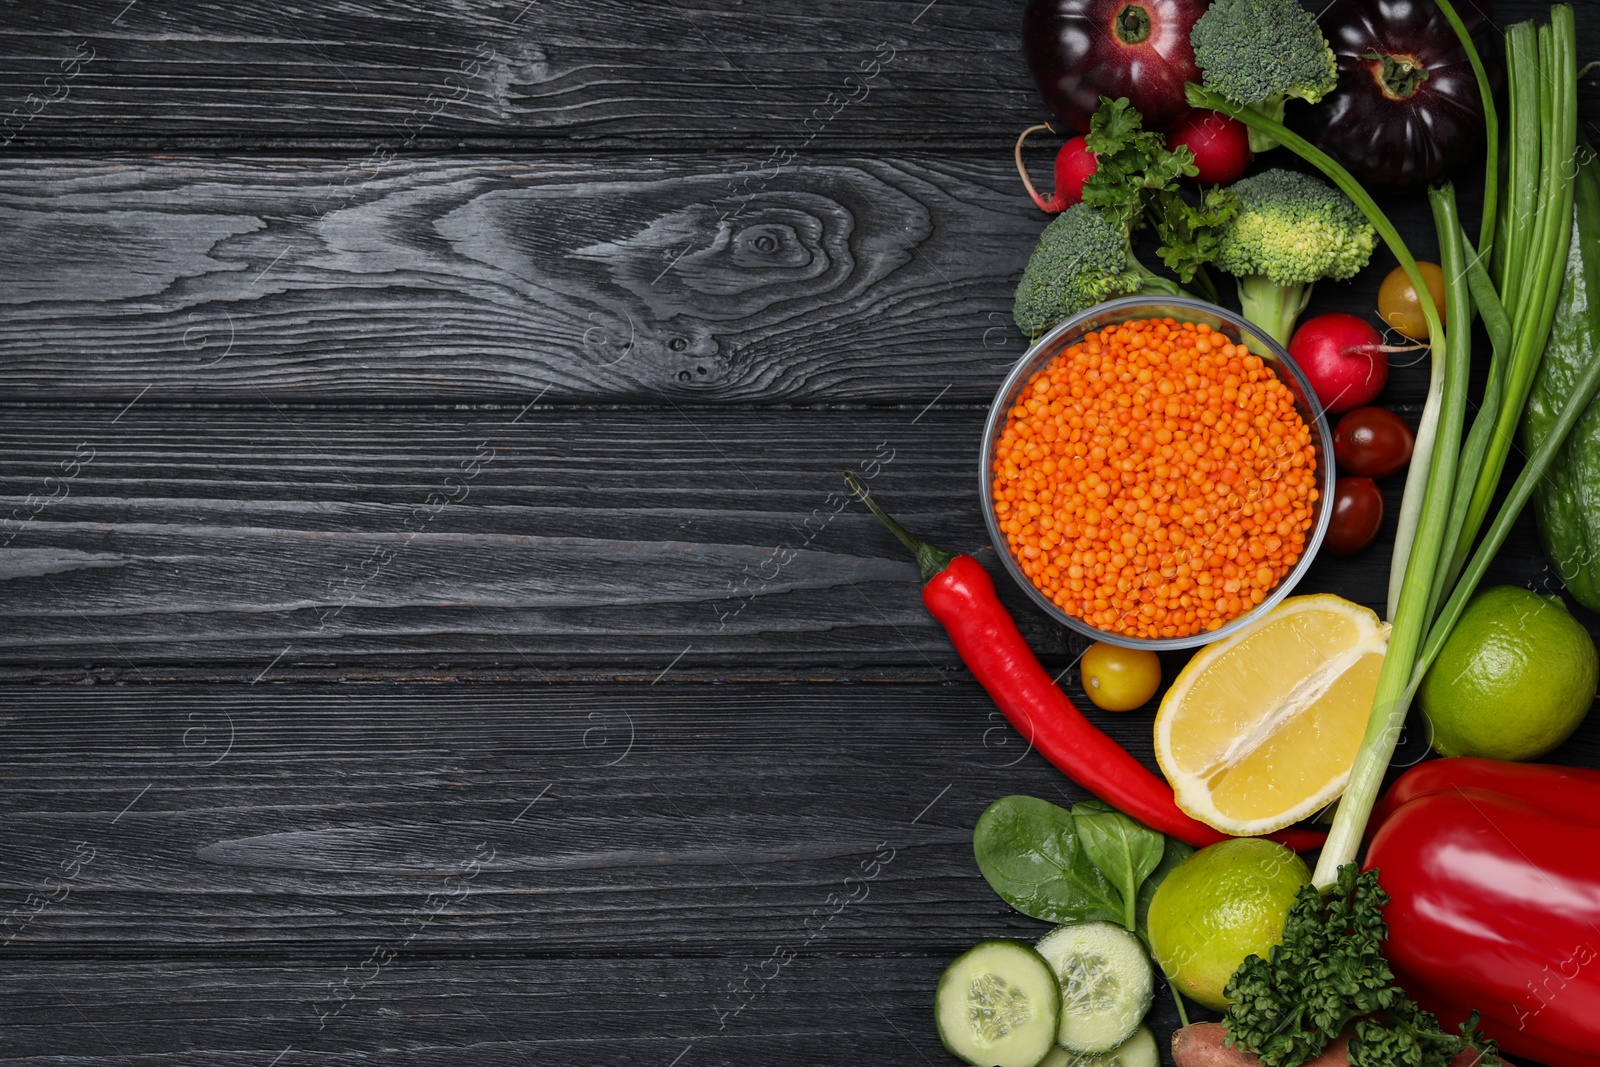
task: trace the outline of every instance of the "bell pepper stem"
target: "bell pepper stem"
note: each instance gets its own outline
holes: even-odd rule
[[[846,469],[843,476],[850,489],[869,510],[915,557],[924,585],[946,569],[955,558],[956,554],[945,552],[926,543],[909,532],[874,501],[854,472]]]

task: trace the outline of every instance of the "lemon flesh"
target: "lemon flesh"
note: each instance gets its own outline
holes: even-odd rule
[[[1203,648],[1180,673],[1162,701],[1155,723],[1155,752],[1182,811],[1230,835],[1252,835],[1272,832],[1310,815],[1334,800],[1345,786],[1365,732],[1390,629],[1371,610],[1330,594],[1289,598],[1249,628]]]

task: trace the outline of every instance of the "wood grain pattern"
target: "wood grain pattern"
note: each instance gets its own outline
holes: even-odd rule
[[[676,160],[587,156],[535,162],[479,159],[394,163],[370,173],[361,162],[208,158],[14,161],[0,176],[0,386],[8,399],[263,403],[330,400],[423,403],[478,400],[704,405],[745,403],[989,401],[1003,370],[1025,347],[1010,317],[1012,294],[1045,219],[1024,197],[1008,158],[822,158],[777,171],[728,156]],[[1352,284],[1321,287],[1312,310],[1370,307],[1391,263],[1383,253]],[[1397,219],[1420,256],[1433,247],[1432,224],[1414,201],[1398,201]],[[1421,402],[1421,374],[1398,380],[1391,403]]]
[[[936,1061],[927,998],[942,965],[980,936],[1037,937],[1044,925],[1012,914],[978,876],[970,852],[970,825],[994,797],[1020,791],[1069,805],[1083,794],[1017,743],[973,685],[691,686],[668,681],[656,686],[10,686],[0,814],[9,830],[0,891],[8,922],[3,1062],[91,1063],[146,1054],[179,1063],[221,1063],[219,1049],[337,1053],[382,1063],[408,1049],[456,1064],[459,1045],[508,1063],[504,1040],[549,1062],[636,1062],[664,1041],[709,1042],[710,1062],[812,1062],[828,1047],[875,1048],[895,1032]],[[1148,764],[1152,760],[1145,713],[1094,717]],[[1593,763],[1600,732],[1586,728],[1554,758]],[[1150,1022],[1165,1036],[1175,1024],[1170,1000],[1158,996]],[[904,1046],[883,1049],[886,1062],[906,1062]],[[1413,738],[1401,747],[1403,761],[1422,755]]]
[[[395,164],[370,179],[357,162],[136,160],[17,164],[0,181],[0,301],[11,305],[0,326],[0,374],[9,397],[133,397],[148,388],[152,400],[376,399],[427,402],[476,397],[676,403],[873,399],[925,403],[949,385],[952,399],[976,397],[1023,348],[1009,317],[1010,290],[1041,224],[1006,165],[849,159],[820,161],[766,176],[728,157],[675,161],[611,157],[533,163],[477,160]]]
[[[977,506],[976,457],[984,410],[939,405],[922,412],[908,410],[751,412],[696,409],[397,411],[362,413],[298,409],[245,412],[172,409],[14,409],[0,426],[0,662],[12,678],[108,676],[147,681],[195,668],[212,677],[294,677],[335,671],[541,676],[546,672],[621,671],[647,680],[666,668],[750,674],[871,676],[888,669],[933,679],[961,671],[947,640],[920,602],[915,570],[898,544],[840,490],[843,467],[862,468],[886,503],[933,543],[973,552],[999,573]],[[1386,583],[1380,547],[1349,560],[1322,556],[1305,584],[1381,608]],[[1063,668],[1084,646],[1048,620],[1003,576],[999,587],[1036,649]],[[1487,579],[1560,589],[1526,520]],[[1391,527],[1401,483],[1388,483]]]
[[[18,143],[92,143],[109,136],[123,143],[265,143],[325,138],[376,140],[411,148],[508,139],[640,145],[794,146],[820,141],[861,146],[918,143],[930,137],[999,150],[1040,111],[1017,45],[1018,12],[1006,5],[961,0],[829,1],[791,10],[730,0],[639,5],[607,0],[468,0],[443,6],[407,0],[358,0],[337,5],[267,3],[246,10],[197,2],[124,6],[127,0],[94,0],[74,5],[15,5],[7,14],[8,31],[0,50],[0,100],[14,101],[30,119],[15,134]],[[89,60],[63,82],[61,61],[80,51]],[[50,101],[37,109],[24,103],[29,93]]]
[[[8,912],[53,878],[71,887],[36,918],[7,928],[9,954],[137,955],[166,950],[345,957],[442,893],[420,952],[523,956],[766,953],[774,943],[818,930],[813,910],[850,897],[813,943],[832,952],[955,955],[978,933],[1017,934],[1040,926],[1009,911],[980,878],[971,856],[971,825],[994,797],[1021,790],[1067,804],[1085,796],[1023,745],[975,685],[736,686],[675,683],[670,677],[655,685],[417,685],[51,686],[8,689],[6,749],[0,755],[8,860],[0,874],[0,899]],[[1096,716],[1134,751],[1151,760],[1148,716]],[[79,852],[92,854],[69,880],[62,863]]]
[[[1042,111],[1016,52],[1016,6],[963,0],[620,4],[612,0],[342,0],[338,4],[89,0],[0,11],[0,464],[0,922],[4,923],[0,1064],[654,1064],[947,1063],[929,1024],[930,991],[944,962],[978,937],[1037,934],[990,893],[970,858],[971,822],[995,796],[1023,791],[1066,803],[1081,795],[1006,729],[923,609],[902,549],[855,505],[838,507],[838,469],[877,463],[874,490],[930,540],[995,561],[976,509],[975,457],[984,404],[1022,344],[1009,324],[1010,293],[1043,220],[1019,193],[1008,146]],[[1318,563],[1306,586],[1377,604],[1386,564],[1382,551]],[[1026,635],[1080,701],[1074,644],[1000,581]],[[1488,579],[1556,587],[1525,521]],[[1351,283],[1319,289],[1313,310],[1369,308],[1388,260]],[[1149,764],[1148,713],[1093,718]],[[1433,232],[1419,201],[1387,201],[1407,240],[1426,258]],[[1385,402],[1415,415],[1422,366],[1399,368]],[[1551,758],[1600,764],[1592,723]],[[1536,0],[1503,0],[1501,24],[1542,11]],[[1177,1021],[1161,996],[1150,1019],[1163,1041]],[[1580,9],[1581,52],[1595,52],[1599,25]],[[1593,74],[1582,85],[1585,117],[1600,104]]]
[[[1019,7],[973,0],[827,0],[797,9],[727,0],[640,5],[607,0],[462,0],[444,7],[407,0],[355,0],[335,5],[268,3],[246,9],[191,0],[157,5],[119,0],[88,0],[75,4],[12,4],[0,48],[0,117],[0,137],[19,145],[174,147],[369,142],[399,152],[520,141],[537,150],[549,142],[654,147],[746,147],[762,152],[818,146],[875,150],[937,143],[946,150],[976,149],[1002,156],[1017,132],[1044,115],[1018,50]],[[1499,26],[1538,15],[1549,7],[1540,0],[1501,0],[1493,6]],[[1600,101],[1600,78],[1582,80],[1585,114]]]
[[[188,1067],[525,1067],[529,1064],[571,1067],[745,1067],[756,1064],[808,1063],[955,1064],[932,1033],[930,992],[946,960],[925,955],[861,956],[809,953],[797,957],[737,1016],[718,1026],[739,985],[758,969],[773,945],[749,953],[573,961],[549,958],[452,960],[401,957],[379,974],[343,1012],[319,1031],[313,1005],[343,978],[338,962],[256,959],[103,962],[11,961],[0,985],[9,1010],[0,1025],[0,1063],[17,1067],[123,1067],[158,1063]],[[1155,1004],[1151,1024],[1170,1030],[1175,1013],[1170,1001]]]

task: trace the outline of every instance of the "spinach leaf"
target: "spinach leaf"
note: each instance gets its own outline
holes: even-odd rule
[[[1165,840],[1165,849],[1160,861],[1146,879],[1139,892],[1136,907],[1136,933],[1148,946],[1147,919],[1150,903],[1156,891],[1172,869],[1195,852],[1194,848],[1183,842],[1170,837]]]
[[[1140,888],[1146,878],[1161,862],[1165,849],[1165,837],[1099,801],[1089,801],[1075,805],[1071,811],[1072,821],[1081,850],[1118,891],[1124,903],[1124,911],[1119,920],[1130,932],[1136,929],[1136,908]]]
[[[1015,795],[998,799],[980,816],[974,831],[974,854],[983,876],[999,896],[1019,912],[1037,919],[1063,924],[1102,920],[1123,923],[1127,910],[1123,896],[1089,858],[1079,840],[1070,812],[1037,798]]]

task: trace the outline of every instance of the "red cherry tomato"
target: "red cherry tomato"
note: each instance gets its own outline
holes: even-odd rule
[[[1248,128],[1236,119],[1215,111],[1196,109],[1173,127],[1168,134],[1169,147],[1186,146],[1193,152],[1198,170],[1195,181],[1204,186],[1231,184],[1243,176],[1251,161]]]
[[[1382,495],[1373,479],[1365,477],[1341,477],[1336,480],[1330,522],[1323,546],[1335,555],[1346,556],[1359,552],[1372,542],[1381,526],[1384,510]]]
[[[1406,422],[1391,411],[1378,407],[1362,407],[1347,413],[1340,420],[1333,434],[1334,454],[1338,470],[1345,474],[1370,478],[1388,477],[1405,468],[1409,463],[1415,443],[1414,433]]]

